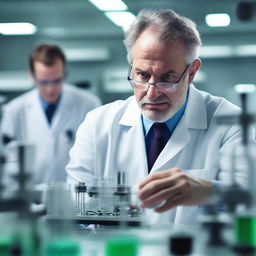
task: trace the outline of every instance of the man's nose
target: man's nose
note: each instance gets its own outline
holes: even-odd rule
[[[152,99],[156,99],[157,98],[161,95],[161,91],[159,91],[159,90],[155,85],[154,83],[154,85],[150,84],[148,90],[147,89],[147,94],[148,98]]]
[[[55,90],[54,86],[52,85],[47,85],[46,84],[45,89],[47,92],[51,92]]]

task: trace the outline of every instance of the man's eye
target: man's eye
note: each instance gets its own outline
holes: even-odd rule
[[[177,79],[175,75],[173,74],[166,74],[162,76],[161,79],[162,82],[175,82]]]
[[[149,75],[145,72],[137,72],[136,75],[137,78],[141,80],[148,80],[149,79]]]

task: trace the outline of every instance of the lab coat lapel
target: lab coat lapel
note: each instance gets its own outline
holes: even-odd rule
[[[28,124],[29,127],[33,127],[34,125],[34,131],[38,130],[38,127],[40,127],[44,130],[46,131],[50,129],[49,128],[47,121],[46,116],[44,112],[40,102],[39,95],[38,91],[35,89],[31,91],[31,94],[27,99],[25,103],[26,104],[25,108],[26,110],[27,119],[29,123]],[[30,121],[33,120],[33,122]]]
[[[191,138],[190,131],[192,129],[207,129],[207,116],[206,107],[202,96],[198,90],[191,84],[189,91],[189,96],[186,109],[184,115],[181,119],[174,131],[171,137],[167,143],[165,147],[157,159],[152,169],[153,172],[160,169],[164,165],[179,153],[189,142]]]
[[[184,121],[188,129],[207,129],[208,125],[207,116],[207,110],[206,105],[203,94],[198,90],[191,84],[190,86],[188,103],[184,114]]]
[[[185,147],[190,140],[191,137],[183,119],[179,122],[179,123],[165,147],[161,153],[158,157],[153,167],[152,166],[152,171],[155,170],[161,169],[161,168],[165,163],[171,159],[179,152]]]
[[[125,145],[125,149],[122,150],[126,156],[129,155],[129,166],[134,170],[131,170],[134,175],[131,178],[131,184],[137,184],[141,181],[148,175],[147,170],[147,159],[145,147],[145,143],[142,124],[141,119],[141,113],[136,101],[134,97],[126,110],[123,115],[119,123],[120,125],[124,126],[129,127],[127,134],[124,139],[122,145]]]
[[[71,113],[72,105],[71,105],[72,103],[69,98],[65,89],[64,87],[63,89],[60,101],[57,109],[56,112],[52,121],[51,130],[54,133],[58,133],[61,129],[69,120]],[[65,86],[64,84],[63,86]]]

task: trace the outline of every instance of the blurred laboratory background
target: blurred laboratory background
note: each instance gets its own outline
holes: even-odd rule
[[[142,8],[170,8],[191,19],[196,23],[201,34],[203,43],[200,56],[203,62],[201,69],[194,82],[197,88],[205,90],[219,96],[223,96],[235,103],[240,104],[234,89],[235,84],[254,84],[256,80],[256,1],[220,0],[123,0],[124,6],[111,6],[111,1],[100,1],[106,6],[98,6],[90,0],[0,0],[0,95],[6,95],[8,100],[30,89],[33,85],[28,75],[28,55],[35,46],[44,42],[56,43],[62,47],[68,59],[68,72],[67,81],[92,92],[98,95],[104,104],[117,99],[123,99],[132,94],[130,86],[126,79],[128,66],[125,48],[122,43],[125,28]],[[209,14],[221,14],[223,16],[210,18]],[[9,27],[11,23],[16,23],[13,30]]]
[[[174,228],[153,226],[154,219],[150,219],[142,210],[136,193],[125,183],[125,172],[118,170],[115,187],[110,181],[99,180],[100,185],[80,183],[71,188],[63,184],[55,183],[39,188],[30,187],[34,172],[35,149],[32,145],[21,143],[16,145],[16,160],[11,158],[14,151],[0,144],[0,220],[2,231],[0,237],[0,255],[42,256],[47,255],[120,256],[122,250],[122,256],[183,255],[251,255],[246,252],[256,252],[256,228],[255,172],[250,172],[256,169],[255,160],[256,145],[247,143],[247,129],[251,123],[255,124],[255,115],[248,115],[245,102],[241,117],[233,120],[243,122],[243,144],[232,151],[223,161],[230,170],[230,186],[210,202],[200,227],[182,227]],[[112,4],[112,0],[0,0],[0,102],[2,95],[7,102],[34,87],[29,75],[28,56],[35,47],[42,43],[51,43],[59,45],[63,50],[67,58],[67,82],[98,95],[103,104],[119,99],[125,99],[134,93],[127,80],[128,66],[125,46],[123,44],[124,32],[141,9],[171,9],[195,22],[201,35],[203,44],[200,54],[202,65],[194,80],[195,87],[223,97],[240,106],[239,94],[234,89],[237,84],[256,85],[256,0],[123,0],[120,5]],[[247,190],[237,186],[235,179],[236,163],[239,167],[243,158],[251,178]],[[70,141],[57,141],[61,134],[71,140],[74,129],[61,124],[63,132],[54,132],[57,143],[65,150],[71,145]],[[112,225],[119,226],[121,231],[125,230],[129,236],[123,239],[119,234],[108,240]],[[15,190],[11,182],[2,187],[4,170],[19,187]],[[255,86],[250,86],[254,91],[248,103],[256,115],[256,97]],[[222,215],[214,211],[220,205],[228,206],[220,209],[229,211],[225,220],[221,219]],[[230,124],[233,119],[224,117],[217,125]],[[234,214],[239,205],[242,210],[250,207],[251,212]],[[38,134],[42,137],[43,129],[34,129]],[[138,229],[128,231],[128,225]],[[48,138],[44,141],[40,144],[47,145]],[[78,238],[73,239],[73,230]],[[202,254],[191,254],[192,250]],[[52,159],[58,157],[55,152]],[[100,225],[108,227],[102,230]],[[241,98],[245,100],[244,91]],[[16,211],[17,216],[10,215]],[[71,190],[73,198],[69,197]],[[44,200],[46,205],[40,205]],[[8,171],[6,163],[10,165]],[[51,154],[51,149],[46,152]]]

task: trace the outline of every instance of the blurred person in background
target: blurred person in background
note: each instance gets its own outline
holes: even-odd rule
[[[97,96],[68,84],[65,84],[66,70],[66,59],[62,50],[59,46],[50,44],[41,44],[32,51],[29,58],[30,75],[34,82],[35,88],[12,100],[4,106],[1,128],[3,139],[5,144],[15,141],[19,142],[23,142],[35,145],[35,173],[33,173],[33,180],[35,184],[41,184],[65,181],[66,177],[65,167],[69,158],[68,152],[73,144],[76,131],[78,127],[89,111],[101,105],[101,101]]]

